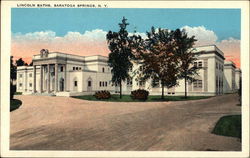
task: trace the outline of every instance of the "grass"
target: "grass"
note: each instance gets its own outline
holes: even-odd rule
[[[220,118],[212,132],[213,133],[219,135],[234,137],[241,138],[241,130],[242,132],[241,125],[241,115],[231,115],[227,116],[224,116]]]
[[[145,101],[138,100],[134,100],[129,96],[131,95],[123,95],[121,100],[119,96],[120,95],[112,95],[110,99],[103,99],[101,100],[97,99],[92,95],[86,95],[84,96],[73,96],[73,98],[83,99],[83,100],[100,101],[118,102],[151,102],[168,101],[179,101],[192,100],[205,99],[210,97],[208,96],[189,96],[186,98],[185,98],[182,96],[165,96],[165,98],[163,99],[161,99],[161,96],[149,96],[147,100]]]
[[[14,95],[22,95],[22,92],[15,92]]]
[[[10,102],[10,111],[13,111],[17,109],[21,106],[22,103],[23,102],[17,99],[11,99]]]

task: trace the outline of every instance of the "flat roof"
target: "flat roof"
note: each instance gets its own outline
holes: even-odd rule
[[[195,52],[199,52],[204,51],[206,52],[215,51],[217,52],[224,57],[224,53],[215,45],[206,45],[204,46],[198,46],[193,48],[195,48]]]
[[[75,59],[85,61],[101,60],[108,60],[108,57],[106,56],[98,55],[86,56],[82,56],[73,54],[58,52],[49,52],[47,57],[41,57],[41,55],[39,54],[33,55],[33,58],[31,59],[36,60],[47,58],[53,58],[60,57],[64,58]]]

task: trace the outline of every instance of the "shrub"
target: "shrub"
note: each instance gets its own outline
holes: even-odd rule
[[[111,96],[110,92],[105,90],[101,91],[99,91],[95,92],[94,96],[98,99],[109,99]]]
[[[147,90],[139,89],[137,90],[131,91],[131,98],[134,99],[143,100],[147,100],[149,93]]]

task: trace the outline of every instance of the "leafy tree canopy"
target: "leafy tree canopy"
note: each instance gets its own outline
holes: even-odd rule
[[[107,42],[108,40],[109,50],[110,50],[108,63],[111,68],[112,78],[112,82],[118,84],[120,84],[122,80],[123,81],[126,80],[129,76],[128,72],[130,67],[132,66],[130,59],[132,56],[130,42],[130,38],[126,29],[127,25],[129,25],[129,23],[125,22],[128,20],[123,17],[122,21],[123,22],[119,24],[120,28],[119,32],[115,32],[109,31],[107,35],[106,36]]]
[[[21,66],[28,65],[28,64],[24,62],[22,58],[18,58],[20,59],[16,60],[16,66]]]

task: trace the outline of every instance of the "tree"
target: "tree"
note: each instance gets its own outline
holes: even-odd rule
[[[122,23],[118,23],[120,28],[119,32],[115,32],[109,31],[106,36],[107,41],[110,52],[109,55],[108,63],[111,68],[112,78],[112,83],[117,84],[119,84],[120,88],[120,98],[122,98],[122,81],[124,81],[130,77],[128,73],[129,69],[132,65],[130,59],[132,56],[130,44],[130,38],[126,29],[127,25],[129,25],[130,24],[125,21],[128,21],[123,16]]]
[[[24,62],[22,58],[18,58],[20,59],[16,60],[16,66],[23,66],[28,64]]]
[[[242,78],[240,76],[239,82],[239,86],[238,93],[239,97],[240,107],[242,104]]]
[[[15,91],[15,86],[13,85],[13,81],[16,80],[16,67],[13,63],[13,56],[11,56],[10,59],[10,99],[14,99],[13,98]]]
[[[12,83],[14,79],[15,81],[16,79],[16,67],[13,63],[13,56],[11,56],[10,59],[10,78]]]
[[[31,64],[30,62],[29,66],[33,66],[33,61],[31,61]]]
[[[193,47],[195,43],[193,42],[197,41],[195,38],[195,36],[189,37],[188,37],[186,32],[185,31],[185,30],[176,29],[174,33],[174,38],[177,46],[176,50],[178,57],[179,58],[181,62],[180,67],[180,74],[178,78],[180,79],[184,79],[185,85],[185,98],[187,98],[187,81],[191,82],[195,80],[194,76],[198,74],[198,72],[197,72],[199,68],[196,66],[192,66],[192,65],[197,58],[193,52]]]
[[[151,79],[155,81],[159,80],[161,84],[162,92],[161,98],[164,99],[164,87],[170,88],[178,84],[177,80],[178,78],[179,66],[178,68],[179,63],[179,59],[177,54],[176,53],[176,46],[174,36],[174,31],[159,28],[157,32],[154,27],[152,27],[150,32],[147,32],[147,38],[145,41],[145,49],[140,53],[141,59],[141,63],[140,63],[142,67],[141,72],[142,70],[142,75],[141,79],[144,80]]]

